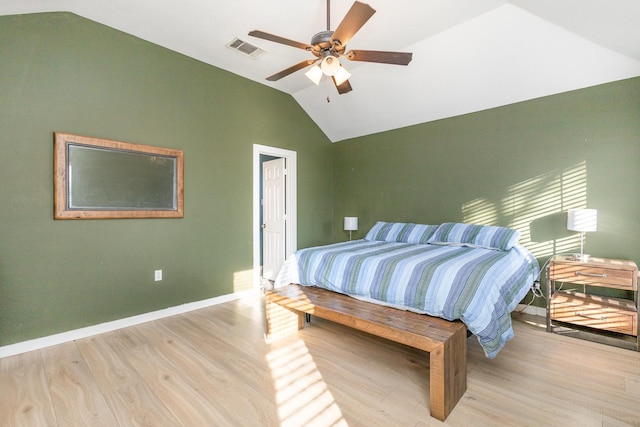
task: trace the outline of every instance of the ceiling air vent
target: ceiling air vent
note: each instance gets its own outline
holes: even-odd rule
[[[266,52],[265,50],[258,47],[236,37],[226,46],[252,58],[257,58]]]

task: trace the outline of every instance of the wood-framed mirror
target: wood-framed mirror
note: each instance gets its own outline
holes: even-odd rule
[[[156,218],[182,218],[184,214],[184,185],[183,178],[184,160],[182,150],[173,149],[101,139],[59,132],[54,132],[54,219]]]

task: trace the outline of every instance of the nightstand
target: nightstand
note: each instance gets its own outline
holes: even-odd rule
[[[550,260],[547,269],[547,313],[546,320],[548,332],[556,332],[640,351],[638,308],[640,304],[638,288],[638,268],[633,261],[591,257],[585,260],[565,255],[555,255]],[[618,297],[603,296],[602,287],[626,291],[621,293],[628,296]]]

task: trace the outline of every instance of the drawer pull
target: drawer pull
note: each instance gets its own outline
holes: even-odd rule
[[[576,316],[582,317],[593,320],[597,320],[606,321],[606,316],[595,317],[586,315],[581,312],[575,312]]]
[[[586,273],[579,271],[575,271],[575,275],[578,276],[584,276],[601,278],[605,278],[607,277],[606,273],[599,274],[591,273]]]

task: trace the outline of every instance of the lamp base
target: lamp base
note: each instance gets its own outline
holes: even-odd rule
[[[588,254],[575,253],[571,255],[577,260],[581,261],[586,262],[590,259],[590,255]]]

